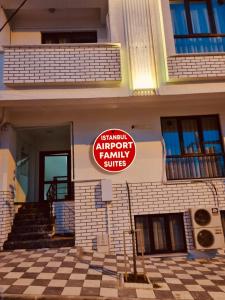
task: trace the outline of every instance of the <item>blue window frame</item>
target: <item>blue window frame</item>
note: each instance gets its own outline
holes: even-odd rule
[[[179,53],[213,52],[225,52],[225,0],[171,0],[170,5],[173,27],[175,42],[176,52]]]
[[[161,122],[162,124],[162,132],[166,147],[166,170],[167,178],[172,180],[202,178],[216,178],[225,176],[225,169],[224,152],[218,117],[217,115],[209,115],[207,116],[179,117],[162,118]]]

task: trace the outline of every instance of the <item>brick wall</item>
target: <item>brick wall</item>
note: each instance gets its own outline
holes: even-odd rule
[[[193,248],[192,228],[189,208],[193,207],[208,206],[218,206],[218,201],[221,209],[225,209],[225,185],[223,180],[213,180],[213,185],[208,181],[195,183],[169,184],[165,185],[159,182],[149,183],[136,183],[130,184],[130,187],[133,215],[154,214],[178,212],[184,213],[184,223],[186,236],[187,246],[189,250]],[[85,246],[90,249],[96,248],[96,235],[100,232],[107,232],[108,220],[106,208],[106,204],[101,201],[101,187],[100,182],[93,182],[95,183],[75,184],[75,237],[76,245]],[[113,201],[109,206],[111,230],[111,251],[118,253],[123,252],[123,230],[129,230],[129,225],[128,202],[126,184],[117,184],[113,186]],[[129,253],[131,251],[131,241],[130,236],[126,235],[126,241]]]
[[[59,234],[74,233],[74,228],[75,230],[74,223],[74,201],[61,201],[59,202],[54,202],[53,207],[53,212],[55,217],[56,215],[56,233]]]
[[[168,57],[168,71],[170,80],[181,79],[193,79],[197,78],[202,79],[212,78],[225,77],[225,54],[214,54],[212,55],[208,54],[204,54],[191,54],[179,55]]]
[[[98,182],[84,183],[75,183],[75,244],[78,246],[82,246],[87,248],[96,250],[96,238],[98,233],[103,233],[107,232],[106,204],[101,201],[101,183],[97,181]]]
[[[90,83],[102,81],[110,81],[115,82],[121,80],[120,61],[120,46],[111,44],[100,45],[67,45],[50,45],[28,46],[10,46],[4,47],[4,84],[51,84],[56,83],[61,84]]]
[[[0,250],[1,250],[4,243],[7,239],[8,235],[8,233],[10,233],[13,222],[14,216],[14,198],[12,193],[8,191],[0,191]]]

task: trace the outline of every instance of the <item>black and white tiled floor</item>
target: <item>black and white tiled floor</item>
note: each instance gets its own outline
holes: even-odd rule
[[[225,256],[222,255],[208,261],[204,260],[188,260],[183,257],[157,258],[150,258],[146,257],[145,261],[147,274],[153,284],[153,289],[137,288],[132,287],[126,288],[120,286],[119,281],[119,274],[124,272],[124,256],[104,255],[96,252],[84,253],[82,257],[77,256],[77,250],[73,248],[60,248],[58,249],[44,249],[28,251],[24,250],[19,250],[8,252],[0,252],[0,294],[41,295],[90,296],[123,297],[153,299],[173,299],[220,300],[225,300]],[[138,260],[138,271],[142,272],[142,263]],[[131,268],[133,259],[129,258],[128,267]]]

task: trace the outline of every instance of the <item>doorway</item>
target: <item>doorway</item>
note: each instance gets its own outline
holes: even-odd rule
[[[139,216],[135,216],[135,221],[136,229],[141,229],[143,234],[144,246],[145,254],[159,254],[168,253],[185,252],[187,251],[185,234],[183,218],[183,213],[172,213],[170,214],[162,214]],[[137,235],[137,251],[139,255],[141,252],[141,247],[140,240]]]
[[[71,161],[70,150],[64,151],[48,151],[40,152],[40,170],[39,193],[39,201],[47,201],[47,194],[51,185],[55,185],[56,200],[65,200],[70,194],[70,189],[71,185],[70,184],[71,180],[70,176],[71,172]]]

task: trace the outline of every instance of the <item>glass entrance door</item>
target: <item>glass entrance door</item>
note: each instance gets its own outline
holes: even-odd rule
[[[56,200],[63,200],[67,198],[70,193],[70,151],[55,151],[53,152],[41,152],[40,155],[40,200],[47,200],[47,194],[50,186],[54,184],[55,188]]]
[[[136,216],[135,219],[136,229],[141,229],[143,237],[145,254],[173,253],[174,252],[186,252],[186,244],[184,228],[183,217],[183,213],[172,213],[170,214],[149,215],[141,216]],[[137,237],[137,245],[138,253],[141,253],[140,243]]]

